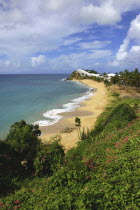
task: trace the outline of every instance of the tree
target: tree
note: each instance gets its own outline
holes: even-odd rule
[[[110,81],[112,85],[113,84],[114,85],[119,84],[119,77],[117,73],[115,76],[111,77]]]
[[[104,81],[104,85],[106,86],[109,91],[110,89],[113,93],[117,94],[116,93],[112,88],[111,90],[111,86],[112,84],[110,83],[112,82],[106,79]]]
[[[35,157],[41,142],[38,138],[38,137],[41,133],[41,132],[38,125],[27,124],[26,122],[22,120],[22,121],[14,123],[11,127],[11,128],[8,135],[6,139],[6,143],[10,145],[11,149],[16,152],[16,153],[20,159],[21,160],[27,160],[27,162],[32,162]]]
[[[76,117],[75,120],[75,126],[79,128],[77,130],[78,134],[78,138],[81,139],[81,132],[80,128],[81,126],[81,122],[80,118]]]

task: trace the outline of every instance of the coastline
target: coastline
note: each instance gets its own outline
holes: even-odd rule
[[[79,141],[76,128],[75,130],[75,118],[79,117],[81,121],[81,126],[82,130],[83,128],[91,130],[93,128],[97,118],[104,110],[108,102],[108,95],[107,90],[104,85],[103,83],[99,83],[95,81],[87,79],[84,80],[73,80],[84,84],[92,88],[96,89],[96,92],[93,92],[93,95],[88,99],[80,103],[80,107],[76,108],[74,111],[61,113],[62,114],[59,115],[64,117],[58,121],[56,124],[48,126],[40,127],[40,129],[42,133],[41,138],[43,142],[45,142],[49,141],[52,137],[60,134],[61,136],[61,142],[62,144],[65,148],[67,150],[77,145],[75,143]],[[74,129],[72,132],[68,133],[60,133],[62,130],[66,128],[66,127]]]

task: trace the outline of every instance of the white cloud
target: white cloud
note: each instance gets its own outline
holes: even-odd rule
[[[83,19],[83,22],[87,24],[96,23],[102,25],[107,25],[116,23],[120,21],[121,20],[121,16],[119,12],[113,7],[112,2],[113,1],[103,1],[103,2],[100,6],[96,6],[92,4],[90,4],[84,7],[82,7],[81,12],[81,19]]]
[[[116,54],[115,60],[113,61],[111,65],[117,66],[122,65],[135,65],[139,63],[140,59],[140,13],[131,23],[127,35],[119,49],[117,53]],[[137,45],[132,45],[133,42],[137,43]]]
[[[90,52],[74,53],[72,53],[68,55],[62,55],[53,59],[47,61],[47,66],[51,67],[51,69],[55,71],[65,69],[65,71],[70,71],[74,69],[81,68],[88,68],[90,69],[94,67],[95,64],[97,67],[98,59],[102,58],[101,59],[105,62],[112,56],[112,51],[108,50],[91,50]]]
[[[137,67],[139,68],[140,66],[140,46],[133,46],[129,51],[127,57],[127,58],[122,61],[118,63],[118,66],[122,65],[120,66],[123,67],[124,70],[126,68],[133,69]]]
[[[112,42],[110,41],[102,41],[94,40],[96,41],[88,42],[83,42],[78,44],[79,47],[83,49],[90,49],[103,48]]]
[[[124,60],[127,56],[128,52],[127,54],[127,50],[129,45],[129,41],[130,43],[129,39],[126,38],[123,42],[123,43],[120,47],[116,55],[116,60],[119,61]]]
[[[106,63],[112,54],[113,53],[109,50],[93,50],[89,52],[75,53],[71,53],[68,55],[61,55],[57,57],[51,59],[47,59],[44,64],[46,65],[41,65],[39,66],[39,71],[41,72],[45,72],[50,71],[48,72],[63,73],[70,72],[75,69],[80,68],[91,69],[95,67],[93,66],[100,66],[100,64],[98,61],[98,59],[102,58],[105,63]],[[36,63],[36,58],[35,60],[35,66],[33,67],[37,67]]]
[[[5,66],[8,67],[9,67],[10,63],[9,59],[8,61],[7,59],[4,63]]]
[[[138,15],[137,16],[131,23],[128,33],[127,38],[130,39],[134,39],[138,42],[140,43],[140,14]]]
[[[139,53],[140,51],[140,46],[133,46],[130,51],[130,53],[137,52],[135,53]]]
[[[37,56],[39,57],[31,57],[32,67],[36,67],[37,66],[45,63],[46,61],[46,56],[42,55]]]
[[[7,0],[9,1],[0,0],[0,54],[8,56],[10,63],[6,65],[10,68],[10,65],[15,66],[25,66],[25,67],[29,65],[28,59],[32,57],[32,63],[29,64],[34,66],[41,64],[38,57],[31,56],[37,53],[38,54],[43,54],[46,52],[59,49],[63,45],[70,45],[79,41],[83,41],[79,37],[71,38],[71,35],[84,31],[88,29],[90,24],[108,25],[117,24],[121,19],[122,13],[135,8],[140,8],[140,0],[116,0],[69,0],[35,0],[31,1],[27,0]],[[107,41],[102,42],[96,41],[91,43],[91,46],[87,45],[90,43],[85,43],[81,44],[81,48],[86,49],[90,49],[106,47]],[[139,26],[137,20],[131,28],[131,37],[138,39],[139,35]],[[5,66],[4,62],[0,62],[4,64]],[[97,57],[97,51],[96,54]]]
[[[25,21],[25,18],[21,11],[18,9],[16,8],[12,10],[7,13],[4,11],[0,11],[0,23],[5,24],[3,23],[10,25],[10,23],[13,24],[20,23],[20,24]]]
[[[71,38],[64,40],[63,45],[70,45],[79,41],[81,41],[81,38],[75,37],[76,38]]]
[[[26,1],[20,0],[20,5],[18,1],[9,1],[9,4],[6,6],[10,9],[0,10],[0,22],[1,20],[0,29],[0,51],[2,54],[6,54],[10,56],[16,55],[21,56],[27,56],[34,53],[41,51],[43,52],[51,50],[56,49],[63,44],[63,39],[68,36],[74,33],[82,31],[84,28],[78,23],[74,23],[74,20],[77,14],[74,13],[74,18],[71,17],[72,9],[68,8],[61,12],[61,16],[59,13],[62,8],[60,6],[64,4],[65,6],[71,3],[74,7],[78,4],[75,2],[82,2],[82,0],[74,1],[72,0],[67,2],[63,0],[64,1],[59,1],[60,5],[58,5],[58,0],[53,1],[54,6],[56,3],[56,13],[51,12],[51,8],[48,13],[43,6],[47,5],[52,4],[52,0],[42,1],[38,0],[34,0],[34,2],[25,0]],[[16,9],[12,7],[15,5]]]
[[[89,55],[89,58],[93,59],[97,59],[102,58],[103,59],[104,58],[108,58],[112,55],[112,51],[110,50],[91,50],[92,54]]]
[[[112,4],[117,11],[122,12],[131,11],[129,10],[138,9],[140,6],[140,1],[138,0],[115,0],[117,1],[111,0]]]
[[[7,58],[8,59],[3,58],[5,59],[0,59],[0,63],[1,71],[3,71],[5,69],[12,68],[16,69],[21,67],[21,61],[20,60]],[[25,65],[25,60],[24,62],[24,67]]]
[[[70,7],[74,8],[76,4],[82,3],[82,0],[45,0],[41,5],[43,9],[44,9],[48,12],[61,12],[69,7]]]
[[[122,63],[121,61],[121,65],[125,67],[123,68],[128,68],[129,65],[129,68],[133,68],[133,69],[137,67],[140,67],[140,46],[132,46],[128,53],[127,59],[124,59]]]

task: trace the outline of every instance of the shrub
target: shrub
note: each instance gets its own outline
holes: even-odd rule
[[[90,138],[90,132],[88,128],[87,129],[86,131],[83,127],[83,129],[81,133],[81,139],[82,141],[86,140]]]
[[[35,126],[31,124],[31,125],[22,120],[22,121],[14,123],[11,127],[11,128],[8,135],[6,139],[6,142],[16,154],[18,159],[21,161],[25,160],[26,162],[27,160],[27,168],[32,170],[33,168],[33,162],[37,152],[40,148],[41,142],[38,138],[38,137],[41,133],[39,129],[38,130],[38,125],[35,125]]]
[[[60,145],[59,141],[55,141],[53,142],[48,144],[44,146],[44,148],[38,152],[34,162],[34,166],[36,173],[36,175],[40,176],[44,175],[48,175],[49,176],[60,167],[63,161],[64,155],[64,150],[62,146],[63,145]]]
[[[16,189],[16,184],[14,180],[16,178],[14,177],[20,176],[23,171],[23,169],[21,165],[19,160],[11,150],[10,146],[4,141],[1,141],[0,139],[0,194],[7,194],[5,193],[12,191],[15,187]]]
[[[120,128],[129,122],[136,118],[136,115],[134,111],[128,104],[124,103],[117,105],[106,117],[106,114],[102,115],[98,121],[97,125],[96,125],[94,130],[91,132],[94,136],[102,132],[105,128],[106,126],[110,127],[109,126],[115,129],[116,127],[119,128]]]

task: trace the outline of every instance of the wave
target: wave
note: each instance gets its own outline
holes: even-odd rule
[[[67,81],[67,78],[64,78],[59,81]]]
[[[69,103],[62,105],[62,108],[60,109],[53,109],[48,111],[43,114],[43,116],[47,118],[46,120],[40,120],[33,123],[36,124],[37,124],[42,127],[43,126],[48,126],[52,125],[56,123],[61,119],[64,117],[59,114],[66,112],[71,112],[75,110],[76,108],[80,107],[81,102],[85,101],[86,100],[92,96],[93,94],[94,93],[90,91],[90,88],[89,91],[88,91],[82,96],[78,98],[74,99]]]

